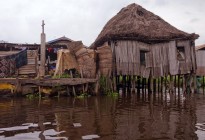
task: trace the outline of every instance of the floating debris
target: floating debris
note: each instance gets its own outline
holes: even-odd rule
[[[15,127],[2,128],[1,127],[0,131],[14,131],[21,130],[25,130],[29,128],[28,126],[13,126]]]
[[[65,131],[62,131],[58,132],[53,129],[48,129],[50,130],[45,130],[43,133],[43,135],[48,136],[53,136],[63,133],[65,133]]]
[[[23,126],[34,127],[38,127],[38,124],[32,123],[25,123],[21,125]]]
[[[99,138],[101,137],[95,134],[93,134],[91,135],[82,136],[82,139],[85,140],[89,140]]]
[[[80,127],[83,126],[79,123],[73,123],[73,126],[76,127]]]
[[[51,122],[46,122],[44,123],[42,124],[44,125],[51,125]]]
[[[46,136],[45,139],[48,140],[68,140],[68,138],[66,137],[56,137]]]

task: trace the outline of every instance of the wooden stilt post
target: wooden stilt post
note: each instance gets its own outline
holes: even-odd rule
[[[144,90],[145,86],[144,83],[145,85],[144,79],[143,77],[142,80],[142,91],[144,94]]]
[[[131,76],[129,75],[127,76],[128,86],[127,85],[128,92],[130,92],[131,86]]]
[[[174,80],[174,88],[176,94],[177,81],[177,75],[173,76],[175,77]]]
[[[204,80],[204,76],[202,77],[203,79],[202,78],[203,82],[202,86],[203,90],[203,96],[204,94],[204,85],[205,87],[204,83],[205,84]]]
[[[86,92],[88,92],[88,88],[89,84],[87,83],[86,82],[85,91]]]
[[[140,95],[140,91],[141,83],[141,77],[139,76],[137,76],[137,91],[138,95]]]
[[[116,84],[116,91],[119,91],[118,85],[119,85],[118,79],[118,75],[115,76]]]
[[[161,77],[161,94],[163,91],[163,79],[165,78]]]
[[[116,93],[117,89],[116,76],[113,76],[113,91],[115,91]]]
[[[196,94],[197,90],[197,86],[196,79],[197,81],[196,76],[195,74],[193,75],[194,79],[193,77],[194,87],[194,91]]]
[[[73,91],[73,95],[76,96],[76,93],[75,86],[72,86]],[[71,70],[70,73],[72,79],[73,77],[72,71]]]
[[[81,78],[83,78],[83,73],[82,69],[80,70]],[[83,92],[84,93],[85,93],[85,89],[84,84],[82,84]]]
[[[155,94],[156,92],[156,79],[153,79],[153,90]]]
[[[67,96],[71,95],[70,94],[69,87],[67,84],[66,88]]]
[[[165,85],[165,92],[166,94],[167,86],[167,76],[164,77]]]
[[[170,75],[170,81],[169,90],[172,94],[173,92],[173,88],[174,84],[173,81],[173,77],[174,76]]]
[[[38,89],[39,87],[39,98],[41,98],[41,87],[39,85]]]
[[[135,92],[135,88],[136,88],[135,82],[136,80],[136,76],[133,76],[132,81],[132,92],[136,93]]]
[[[148,89],[148,94],[152,93],[151,92],[151,78],[149,76],[148,81],[147,87]]]
[[[164,79],[165,78],[161,77],[161,102],[163,99],[163,83]]]
[[[123,81],[122,79],[123,83],[122,81],[123,87],[123,93],[127,92],[126,91],[126,75],[123,75]]]
[[[160,90],[160,78],[156,79],[158,80],[158,94]]]
[[[185,91],[185,75],[183,75],[182,78],[182,93],[186,92]]]
[[[175,88],[174,95],[174,99],[176,102],[176,98],[177,88],[177,80],[178,76],[176,75],[175,75]]]
[[[180,74],[178,74],[178,99],[180,96]]]

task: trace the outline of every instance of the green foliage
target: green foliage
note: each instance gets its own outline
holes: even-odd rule
[[[106,93],[107,93],[109,89],[107,87],[106,82],[106,78],[107,77],[101,76],[99,81],[100,87],[101,92]]]
[[[64,78],[70,78],[72,77],[68,74],[64,74],[60,75],[57,75],[52,77],[53,79]]]
[[[82,94],[79,95],[75,97],[79,99],[83,99],[90,96],[86,93],[82,93]]]
[[[38,94],[38,93],[36,94],[27,94],[26,97],[27,98],[31,100],[36,98],[40,98],[42,96]]]
[[[118,97],[119,94],[116,92],[111,92],[111,91],[107,93],[107,96],[116,97]]]

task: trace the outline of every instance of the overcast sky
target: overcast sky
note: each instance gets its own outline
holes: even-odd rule
[[[45,30],[47,37],[47,41],[63,36],[65,36],[73,40],[82,40],[85,45],[89,46],[96,38],[108,20],[115,15],[116,15],[119,10],[128,5],[132,3],[136,3],[148,10],[159,16],[171,24],[179,29],[189,33],[196,33],[200,35],[200,38],[196,41],[196,45],[205,44],[205,17],[204,19],[205,11],[205,0],[0,0],[0,41],[3,40],[8,42],[17,43],[40,43],[41,23],[43,18],[45,21]]]

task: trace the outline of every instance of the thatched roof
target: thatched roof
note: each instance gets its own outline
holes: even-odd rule
[[[158,16],[138,5],[134,3],[133,3],[124,8],[116,15],[108,21],[101,32],[98,36],[93,45],[95,47],[97,47],[101,45],[105,42],[111,40],[117,40],[121,39],[132,40],[137,40],[145,42],[155,42],[166,41],[176,39],[194,39],[198,38],[198,35],[186,33],[177,29],[168,23]]]
[[[205,49],[205,44],[197,46],[196,45],[195,50],[198,50]]]

